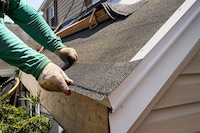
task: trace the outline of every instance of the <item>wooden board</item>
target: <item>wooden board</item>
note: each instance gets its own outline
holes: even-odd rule
[[[23,73],[22,73],[20,77],[21,81],[26,88],[31,91],[33,95],[37,95],[38,92],[41,91],[41,95],[40,100],[41,98],[41,104],[53,115],[55,120],[63,127],[69,131],[71,133],[80,133],[78,132],[85,133],[108,133],[109,131],[108,114],[108,108],[101,104],[91,99],[80,94],[74,92],[69,96],[67,96],[62,93],[48,92],[41,88],[35,78],[30,75]]]
[[[104,9],[100,10],[96,12],[95,13],[96,18],[94,19],[92,19],[92,24],[90,23],[91,17],[92,16],[89,16],[73,24],[67,28],[60,31],[55,34],[58,36],[60,36],[60,38],[63,38],[73,34],[80,31],[90,27],[91,26],[97,22],[94,21],[97,21],[99,23],[104,21],[110,18],[104,10],[102,10]]]

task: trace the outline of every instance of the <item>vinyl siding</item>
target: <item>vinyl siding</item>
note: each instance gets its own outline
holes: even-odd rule
[[[68,14],[66,19],[65,19],[63,23],[64,23],[78,15],[88,7],[84,6],[84,0],[74,0],[74,3],[73,0],[65,1],[67,0],[61,0],[59,1],[58,2],[58,22],[59,24],[66,15],[67,14]],[[71,11],[70,9],[71,6]]]
[[[167,91],[162,97],[153,109],[148,115],[136,131],[136,133],[160,133],[158,132],[167,133],[181,133],[196,132],[200,132],[200,125],[199,127],[200,119],[200,87],[199,89],[200,83],[200,62],[199,64],[200,56],[200,51],[198,51],[198,52],[183,71],[177,78]],[[131,133],[131,128],[130,131]]]
[[[190,103],[192,104],[181,105],[163,109],[155,110],[152,111],[145,120],[135,133],[196,133],[200,131],[200,125],[199,127],[200,119],[200,103]]]
[[[58,20],[57,24],[59,24],[63,19],[64,18],[65,18],[64,22],[62,23],[64,23],[72,19],[77,16],[82,12],[83,12],[92,5],[92,2],[89,6],[88,4],[88,7],[84,5],[84,0],[58,0],[57,3],[57,20]],[[47,13],[48,8],[49,10],[50,5],[51,5],[54,3],[49,1],[46,5],[47,6],[43,7],[43,18],[44,16],[45,20],[48,20]],[[66,14],[67,16],[65,19]],[[99,3],[100,0],[98,0]]]

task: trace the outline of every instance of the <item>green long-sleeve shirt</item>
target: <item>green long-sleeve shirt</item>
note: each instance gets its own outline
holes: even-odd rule
[[[39,76],[44,67],[50,62],[51,62],[46,56],[36,51],[29,47],[14,34],[8,29],[6,27],[4,24],[3,19],[3,14],[4,13],[0,12],[0,58],[6,62],[12,65],[17,67],[23,71],[29,74],[31,74],[37,79]],[[9,10],[6,14],[17,24],[36,41],[47,49],[53,52],[60,49],[65,47],[60,38],[55,35],[46,22],[42,17],[35,9],[28,5],[26,0],[10,0],[10,6]]]

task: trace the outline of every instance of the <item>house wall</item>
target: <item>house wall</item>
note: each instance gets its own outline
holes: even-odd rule
[[[193,58],[187,66],[177,78],[167,91],[162,97],[153,109],[148,115],[136,131],[135,133],[160,133],[158,132],[167,133],[177,133],[200,132],[200,125],[199,127],[200,119],[200,88],[199,90],[200,83],[200,51],[198,51],[198,52]],[[132,133],[132,129],[130,129],[129,132]]]
[[[64,0],[60,0],[59,2],[58,0],[58,22],[61,22],[62,20],[66,15],[67,14],[68,14],[67,17],[64,22],[68,21],[69,20],[75,16],[79,14],[80,14],[81,11],[86,9],[87,8],[83,5],[84,3],[84,1],[82,0],[67,0],[69,1]]]
[[[59,23],[63,21],[63,24],[64,23],[78,15],[92,5],[92,1],[90,0],[57,0],[57,20],[58,20],[57,24],[59,24]],[[47,13],[48,13],[47,11],[52,4],[53,2],[54,1],[47,3],[43,10],[43,15],[46,21],[47,19],[48,21]],[[63,18],[65,18],[64,21],[63,20]],[[66,18],[64,17],[67,16]],[[99,1],[101,0],[97,0]],[[91,4],[88,4],[89,3]]]

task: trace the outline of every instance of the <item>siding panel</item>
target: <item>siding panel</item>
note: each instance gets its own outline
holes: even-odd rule
[[[192,74],[190,75],[180,75],[175,81],[172,85],[167,91],[162,98],[157,104],[154,109],[163,108],[174,106],[191,103],[200,101],[200,74]]]
[[[65,19],[63,23],[64,23],[83,12],[93,4],[88,5],[88,7],[84,6],[84,0],[58,0],[57,3],[57,11],[58,23],[60,23],[66,15],[67,14],[68,14],[66,19]],[[43,10],[43,15],[45,19],[46,20],[47,20],[46,13],[46,11],[52,3],[53,2],[49,3],[51,2],[47,3]],[[99,3],[100,0],[98,0]],[[70,9],[71,6],[71,11]]]
[[[61,21],[65,16],[68,12],[68,14],[67,17],[64,22],[65,22],[71,19],[75,16],[79,14],[80,14],[84,1],[82,0],[75,0],[74,3],[73,2],[73,0],[68,0],[70,1],[58,1],[58,22],[62,22]],[[71,9],[69,13],[69,10],[71,6],[73,7]],[[87,8],[84,6],[83,10],[84,10]],[[73,6],[71,5],[73,4]]]
[[[200,125],[199,127],[200,119],[200,65],[200,51],[198,51],[188,64],[183,71],[170,86],[168,89],[155,106],[143,121],[136,131],[136,133],[161,133],[159,132],[166,133],[187,133],[191,132],[195,133],[200,132]],[[130,133],[133,131],[133,127],[129,131]]]
[[[154,108],[155,109],[163,108],[181,105],[190,103],[199,102],[200,100],[200,59],[200,49],[191,60],[180,75],[177,78],[167,91],[159,101]]]
[[[155,110],[151,112],[150,113],[138,129],[135,133],[195,133],[200,132],[200,125],[199,127],[200,119],[200,103],[194,103],[196,104],[191,104],[183,106],[177,106],[172,108],[168,108],[164,110]],[[131,129],[129,132],[131,133]]]
[[[190,62],[188,66],[183,70],[182,74],[189,74],[200,73],[200,51],[198,51],[198,52],[193,58]]]

